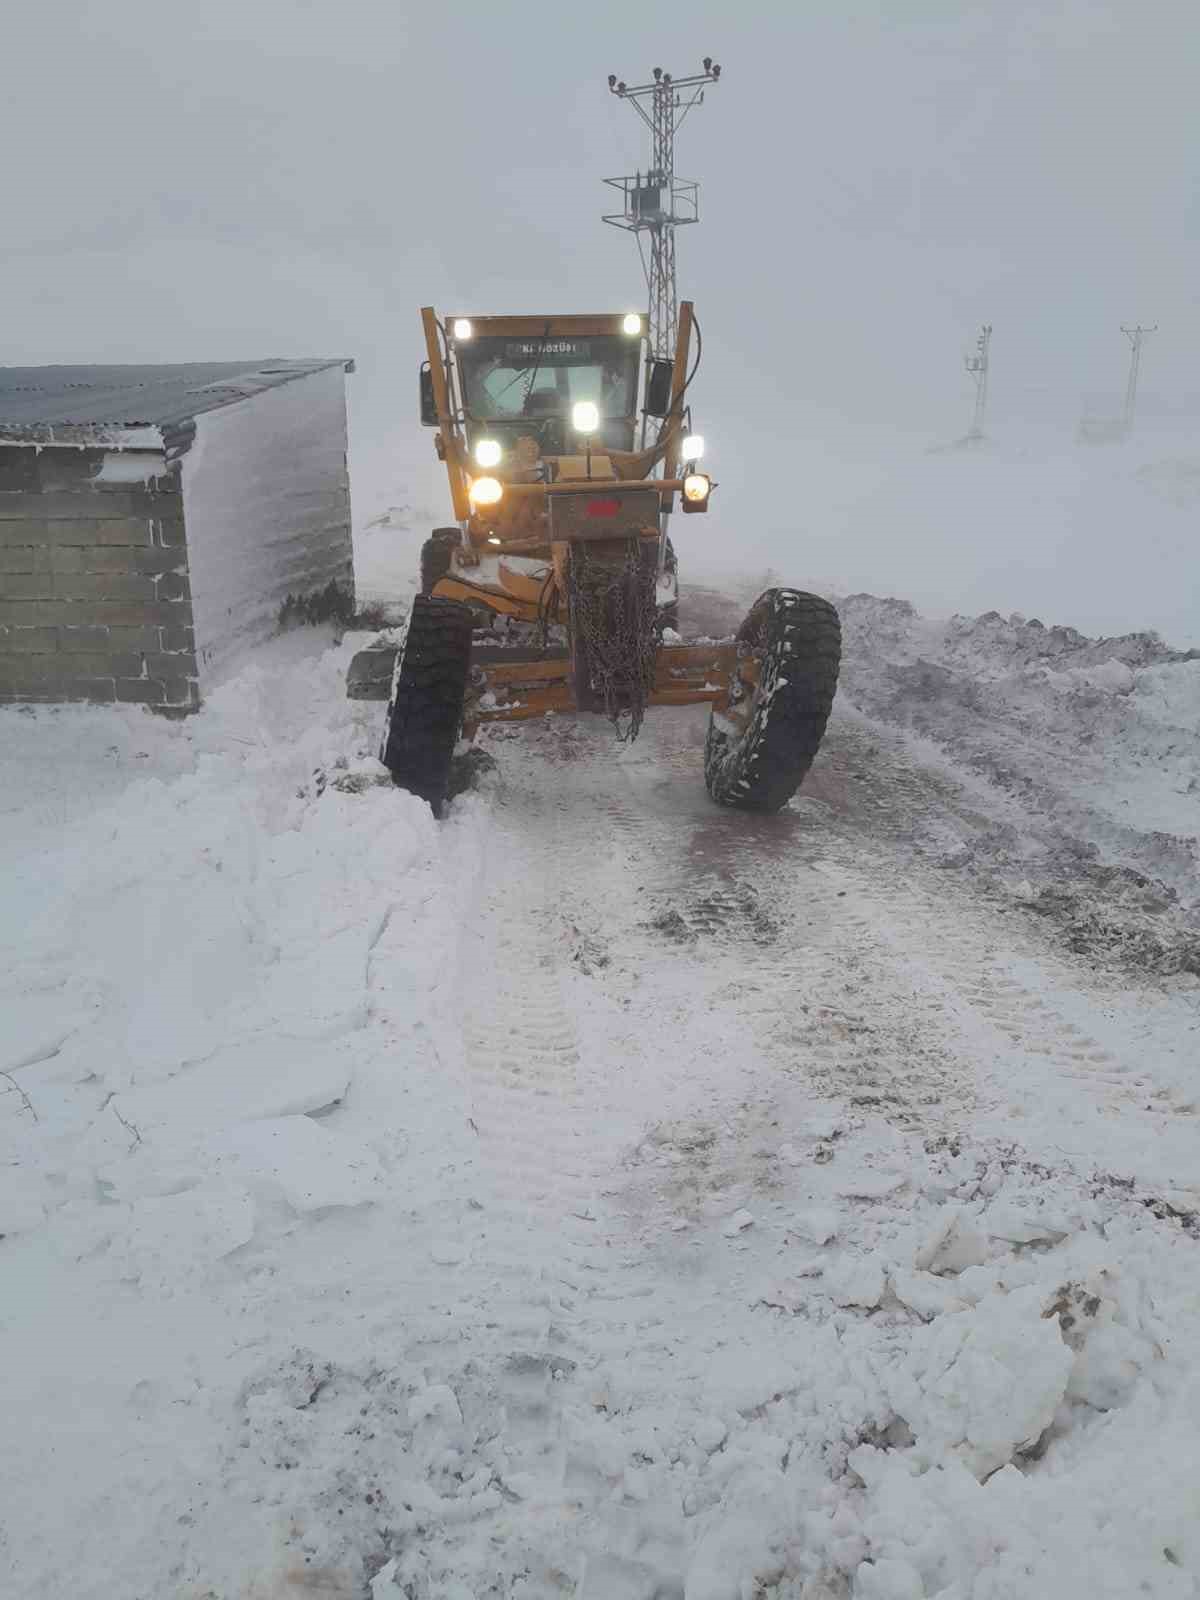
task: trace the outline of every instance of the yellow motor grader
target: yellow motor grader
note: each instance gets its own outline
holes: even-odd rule
[[[676,555],[665,530],[677,500],[683,515],[706,514],[715,484],[701,465],[704,441],[692,431],[688,396],[699,364],[700,330],[690,302],[682,303],[673,361],[651,358],[640,314],[439,317],[431,307],[421,311],[427,354],[420,373],[421,416],[446,467],[456,524],[434,530],[421,553],[421,586],[398,642],[360,652],[350,670],[349,694],[390,700],[381,756],[396,784],[426,799],[440,815],[457,742],[486,723],[546,717],[561,712],[601,712],[614,723],[619,738],[635,738],[647,706],[711,705],[705,760],[707,790],[722,805],[776,812],[792,797],[816,755],[833,701],[840,660],[840,627],[834,606],[817,596],[779,587],[759,596],[735,637],[723,643],[684,643],[678,635]]]

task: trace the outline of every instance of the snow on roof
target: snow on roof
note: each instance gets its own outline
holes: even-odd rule
[[[0,439],[49,438],[51,429],[107,430],[149,427],[172,428],[202,413],[236,402],[267,389],[336,366],[352,372],[354,363],[344,360],[274,360],[141,365],[57,365],[33,367],[0,367]]]

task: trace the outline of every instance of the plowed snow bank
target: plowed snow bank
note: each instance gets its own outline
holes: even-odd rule
[[[995,810],[997,830],[991,837],[946,837],[946,864],[999,876],[1010,893],[1036,911],[1068,923],[1080,948],[1111,950],[1145,970],[1200,974],[1200,655],[1172,650],[1150,632],[1093,640],[1074,630],[996,614],[937,622],[922,617],[907,602],[859,594],[839,600],[847,644],[841,694],[876,723],[930,740],[960,775],[974,774],[1018,803],[1015,829]]]

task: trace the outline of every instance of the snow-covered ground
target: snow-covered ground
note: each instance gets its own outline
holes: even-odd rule
[[[900,595],[931,616],[1017,610],[1096,635],[1153,627],[1179,648],[1200,647],[1200,589],[1195,580],[1197,515],[1200,510],[1200,455],[1197,422],[1147,418],[1130,438],[1105,446],[1082,444],[1069,424],[997,421],[991,438],[973,447],[935,445],[928,430],[859,426],[835,418],[800,426],[786,450],[788,494],[758,468],[764,459],[757,412],[727,419],[706,417],[705,428],[718,485],[710,514],[680,536],[681,553],[698,552],[703,567],[732,581],[754,566],[770,565],[821,590]]]
[[[747,818],[712,808],[701,783],[704,712],[654,712],[632,748],[591,718],[490,732],[491,769],[436,823],[374,763],[381,709],[342,696],[351,640],[304,632],[278,639],[182,725],[119,708],[6,711],[0,719],[0,1416],[0,1592],[27,1600],[402,1600],[898,1600],[1194,1596],[1200,1589],[1200,1000],[1195,867],[1200,815],[1200,665],[1141,638],[1101,644],[999,616],[931,624],[899,601],[845,599],[847,665],[827,745],[800,797],[778,818]],[[727,628],[742,602],[699,591],[684,630]]]

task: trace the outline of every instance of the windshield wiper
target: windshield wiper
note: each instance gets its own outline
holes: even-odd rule
[[[541,362],[549,336],[552,322],[547,320],[539,346],[532,371],[523,401],[522,410],[522,415],[527,415],[529,405],[533,392]]]

